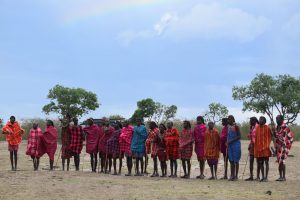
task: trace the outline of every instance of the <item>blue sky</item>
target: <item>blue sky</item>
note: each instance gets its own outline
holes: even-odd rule
[[[296,0],[253,0],[249,1],[231,0],[210,1],[206,0],[70,0],[62,1],[56,0],[46,1],[30,0],[26,1],[0,0],[0,59],[1,81],[0,118],[8,119],[11,114],[19,118],[36,117],[46,117],[40,110],[48,101],[46,97],[49,89],[56,84],[72,87],[81,87],[96,93],[102,105],[97,111],[91,113],[90,116],[97,117],[114,114],[120,114],[129,118],[136,107],[136,101],[148,97],[167,105],[174,104],[179,107],[177,118],[190,119],[204,112],[210,102],[219,102],[227,106],[232,114],[236,115],[239,120],[245,120],[253,113],[241,113],[242,104],[233,100],[231,96],[231,86],[247,84],[258,73],[265,73],[275,75],[287,73],[296,76],[300,76],[300,2]]]

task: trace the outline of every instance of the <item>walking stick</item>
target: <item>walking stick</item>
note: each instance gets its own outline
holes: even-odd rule
[[[57,164],[60,157],[62,151],[62,147],[61,146],[58,157],[57,158],[56,163],[54,167],[55,168],[57,168]]]
[[[250,158],[249,152],[248,154],[245,166],[243,172],[242,177],[242,181],[245,173],[245,172],[248,162],[249,156]]]

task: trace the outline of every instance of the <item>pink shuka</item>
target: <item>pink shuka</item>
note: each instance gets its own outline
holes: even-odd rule
[[[93,124],[94,125],[86,127],[82,130],[86,133],[86,152],[90,154],[94,154],[98,152],[98,145],[100,129],[99,128],[97,125]]]
[[[204,140],[206,129],[206,125],[204,124],[199,124],[201,125],[196,125],[194,129],[194,133],[195,147],[195,151],[197,155],[198,160],[204,160]]]
[[[121,154],[125,154],[126,156],[130,156],[132,155],[131,148],[131,144],[133,132],[134,129],[133,126],[128,125],[130,126],[126,127],[123,127],[122,130],[119,140],[120,146],[120,150]]]
[[[40,153],[41,156],[46,153],[49,157],[50,160],[54,160],[54,156],[57,149],[57,130],[56,128],[52,126],[48,126],[45,131],[42,137],[41,142],[41,149]]]
[[[28,142],[27,146],[26,155],[32,156],[35,157],[39,157],[41,149],[41,140],[43,136],[42,130],[39,128],[35,129],[31,129],[28,138]]]
[[[98,147],[99,153],[100,151],[100,154],[106,155],[107,151],[107,143],[109,139],[110,139],[114,132],[114,128],[110,126],[108,127],[103,126],[99,128],[101,129],[101,131],[99,139]]]
[[[224,126],[222,129],[220,140],[220,149],[223,154],[226,155],[227,148],[226,146],[227,138],[228,130],[228,126]]]

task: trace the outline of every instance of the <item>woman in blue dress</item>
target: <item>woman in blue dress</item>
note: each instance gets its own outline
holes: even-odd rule
[[[231,115],[229,116],[228,117],[228,133],[227,137],[228,153],[228,157],[230,162],[231,168],[231,176],[229,180],[230,181],[235,181],[238,179],[239,163],[241,156],[241,143],[240,141],[241,135],[239,127],[237,126],[235,122],[235,118]]]

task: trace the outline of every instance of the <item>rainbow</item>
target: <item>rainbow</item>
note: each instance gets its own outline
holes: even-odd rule
[[[169,0],[107,0],[103,1],[97,0],[99,1],[94,1],[86,3],[82,5],[78,8],[71,11],[66,14],[63,21],[66,23],[70,23],[75,22],[79,20],[84,20],[89,18],[107,14],[128,9],[142,7],[154,5],[163,3]]]

